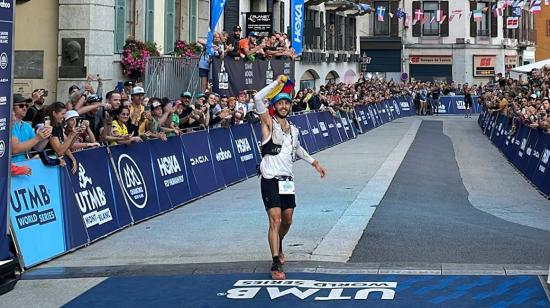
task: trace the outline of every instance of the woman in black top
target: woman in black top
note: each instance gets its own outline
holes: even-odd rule
[[[76,158],[73,155],[70,149],[77,137],[82,132],[80,128],[76,128],[66,136],[63,123],[65,114],[67,110],[65,104],[61,102],[54,102],[48,109],[47,114],[50,120],[52,128],[52,132],[49,145],[56,155],[61,158],[65,155],[72,161],[71,170],[73,174],[78,170],[78,166]]]

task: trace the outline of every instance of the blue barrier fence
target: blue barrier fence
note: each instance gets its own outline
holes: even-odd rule
[[[166,140],[148,140],[140,144],[122,145],[76,152],[75,156],[78,161],[78,172],[73,175],[65,168],[43,166],[40,160],[29,160],[17,164],[32,167],[33,173],[31,177],[13,177],[11,183],[10,220],[20,259],[26,269],[77,248],[87,245],[120,229],[160,214],[238,182],[256,175],[256,167],[261,159],[258,147],[260,140],[260,123],[255,123],[195,132]],[[335,118],[328,112],[317,112],[291,116],[289,120],[300,129],[300,141],[311,154],[357,137],[357,131],[363,133],[402,116],[415,115],[410,98],[396,98],[375,105],[355,107],[356,118],[352,113],[342,112]]]
[[[497,112],[490,112],[483,110],[477,120],[482,131],[513,165],[543,194],[547,197],[550,196],[550,177],[548,169],[550,168],[550,135],[539,129],[534,129],[519,123],[514,134],[511,133],[512,125],[511,121],[506,117]]]
[[[457,95],[455,96],[440,96],[439,114],[465,114],[466,110],[464,100],[464,95]],[[476,96],[472,96],[473,104],[472,109],[472,113],[480,113],[481,109],[479,102],[479,98]]]

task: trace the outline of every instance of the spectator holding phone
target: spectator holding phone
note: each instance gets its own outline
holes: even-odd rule
[[[28,104],[32,101],[24,97],[20,94],[13,94],[13,124],[11,138],[12,136],[12,162],[24,161],[26,158],[25,154],[34,149],[42,150],[45,147],[51,135],[52,131],[51,125],[45,128],[43,124],[38,128],[36,134],[35,132],[29,123],[23,121],[24,118],[27,112]]]
[[[67,111],[66,105],[61,102],[54,102],[48,109],[47,115],[51,120],[52,132],[49,145],[56,155],[61,158],[66,155],[71,161],[71,170],[74,175],[78,169],[77,159],[72,154],[71,148],[77,139],[78,135],[82,133],[82,129],[78,127],[71,131],[66,133],[63,125],[63,121]]]
[[[35,89],[32,93],[31,99],[32,99],[31,105],[28,108],[27,113],[23,121],[34,123],[35,118],[40,119],[40,121],[43,121],[43,116],[44,110],[43,106],[45,101],[45,97],[49,96],[48,95],[48,91],[44,89]]]
[[[73,110],[69,110],[65,115],[65,133],[69,134],[74,131],[80,131],[77,135],[75,141],[71,147],[71,151],[77,151],[83,149],[97,147],[101,145],[96,142],[95,136],[90,127],[89,121],[84,119],[80,118],[78,113]]]

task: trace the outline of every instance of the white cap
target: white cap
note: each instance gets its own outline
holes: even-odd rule
[[[79,115],[77,111],[73,110],[68,110],[70,111],[67,111],[64,117],[64,118],[66,121],[74,117],[79,117]]]
[[[537,95],[535,94],[531,94],[530,97],[536,99],[537,97]]]
[[[131,95],[140,94],[145,94],[145,92],[143,88],[138,86],[137,86],[133,88],[132,89]]]

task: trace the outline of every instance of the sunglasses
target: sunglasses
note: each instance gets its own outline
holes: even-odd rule
[[[24,108],[28,108],[27,104],[22,103],[20,104],[15,105],[22,109]]]

